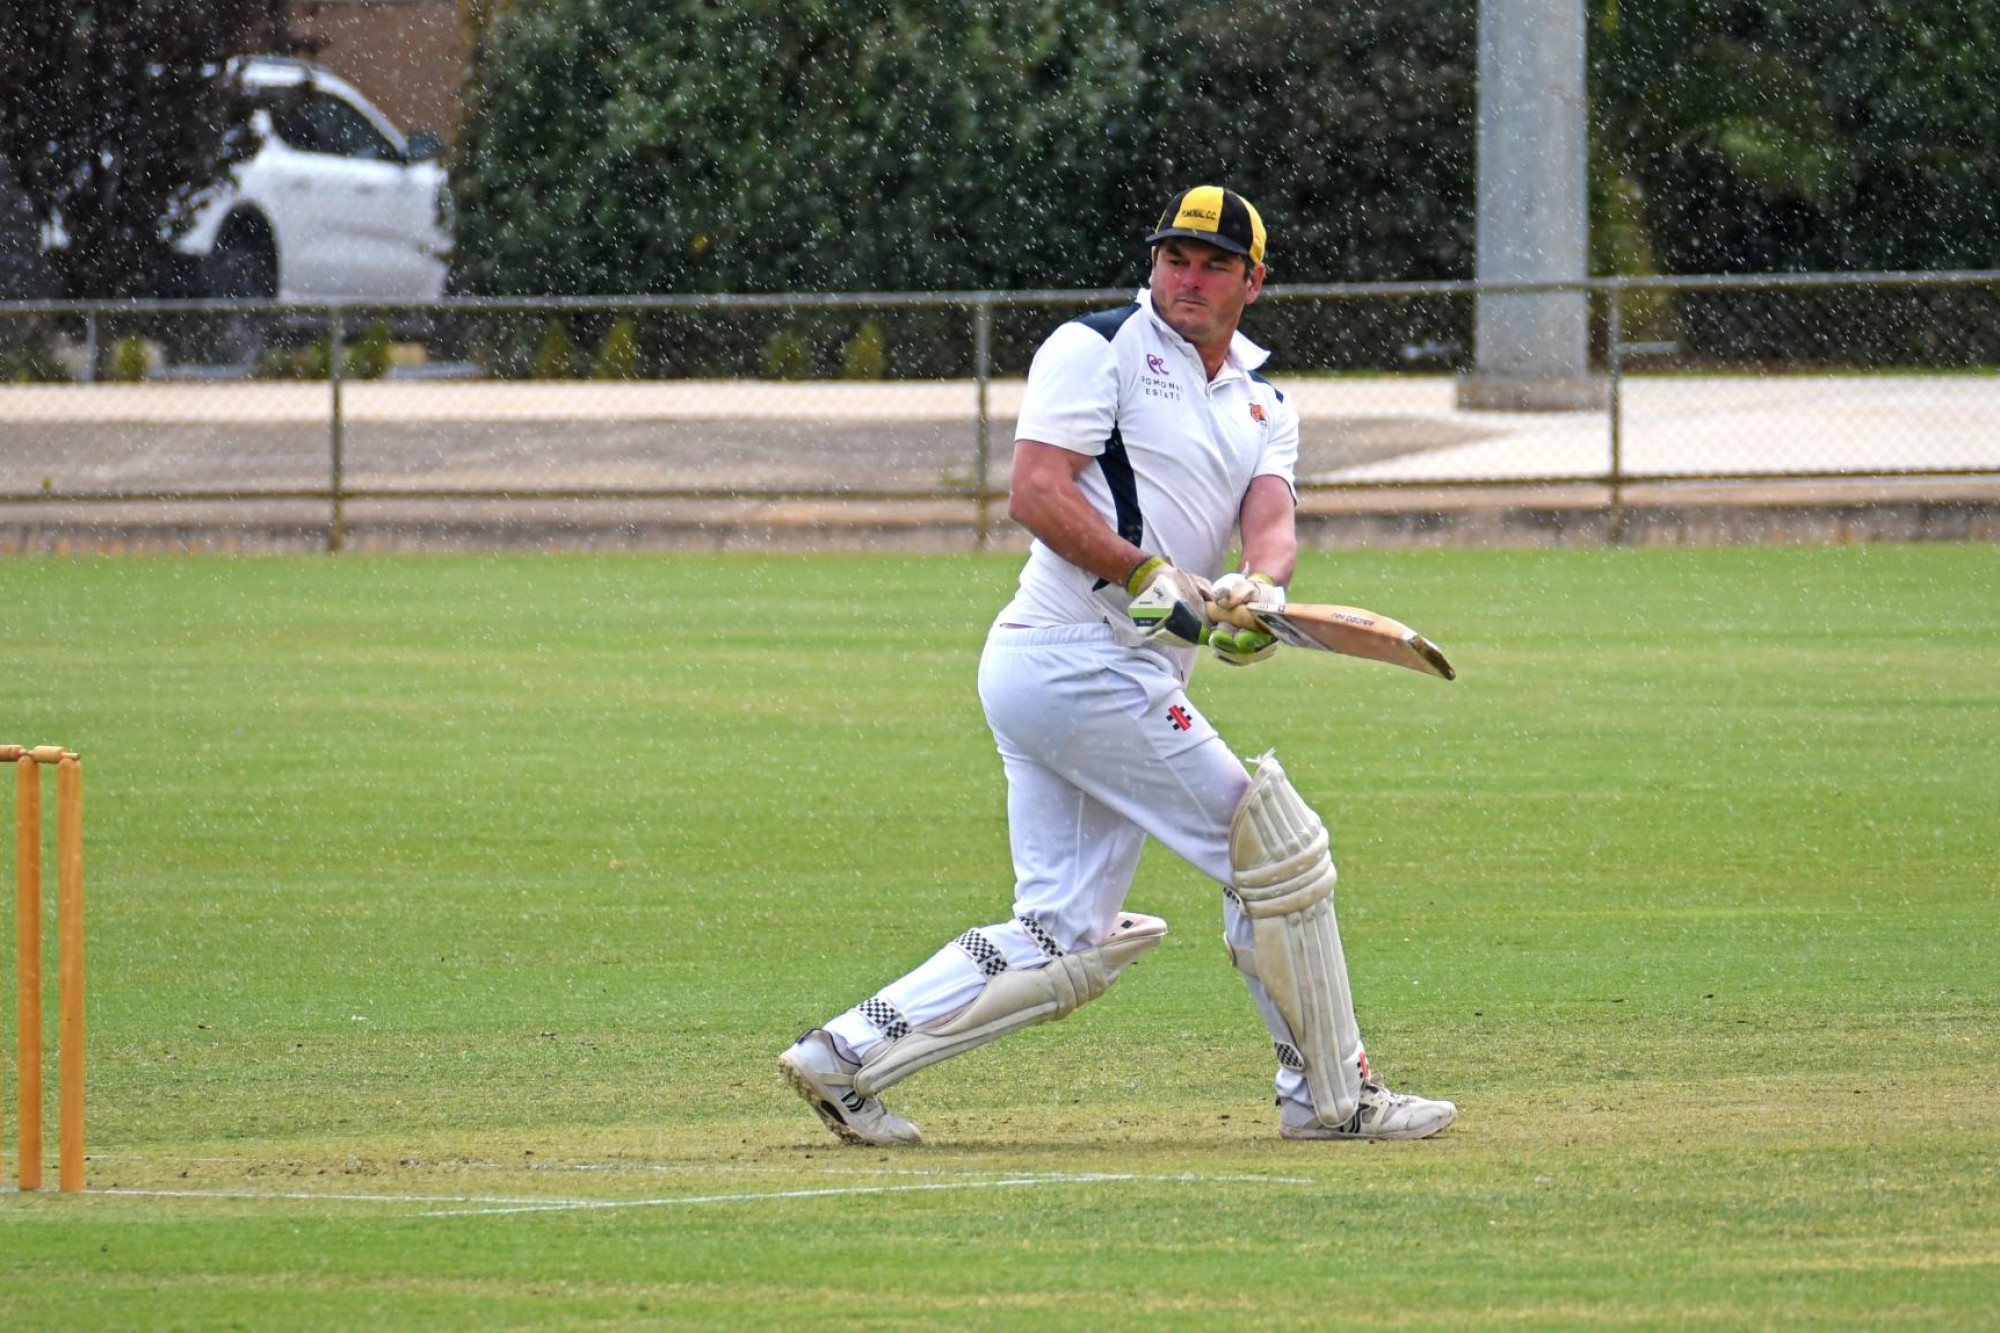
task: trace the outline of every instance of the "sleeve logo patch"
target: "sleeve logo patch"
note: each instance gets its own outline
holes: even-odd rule
[[[1177,704],[1169,707],[1167,711],[1167,716],[1173,729],[1184,732],[1192,729],[1193,719],[1188,710]]]

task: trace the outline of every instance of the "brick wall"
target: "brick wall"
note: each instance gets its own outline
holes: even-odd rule
[[[295,0],[290,9],[292,31],[319,46],[312,58],[355,85],[406,133],[427,128],[443,135],[447,142],[455,139],[462,109],[458,89],[468,53],[462,0]]]

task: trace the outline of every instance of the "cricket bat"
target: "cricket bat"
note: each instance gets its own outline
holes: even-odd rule
[[[1284,644],[1300,648],[1333,652],[1403,667],[1449,681],[1455,679],[1455,671],[1438,647],[1417,631],[1400,622],[1365,609],[1329,604],[1293,603],[1282,606],[1253,603],[1228,611],[1210,602],[1207,609],[1210,620],[1263,629]]]

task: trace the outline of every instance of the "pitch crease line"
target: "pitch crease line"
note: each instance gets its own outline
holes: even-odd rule
[[[96,1196],[204,1200],[351,1202],[386,1204],[418,1204],[451,1203],[506,1205],[544,1204],[554,1202],[566,1205],[593,1203],[589,1200],[556,1200],[510,1196],[459,1195],[409,1195],[335,1192],[163,1189],[111,1187],[88,1189],[85,1193]]]
[[[791,1199],[803,1199],[1079,1183],[1090,1183],[1097,1180],[1123,1180],[1131,1177],[1113,1176],[1059,1179],[1024,1178],[879,1186],[860,1186],[645,1199],[542,1202],[525,1206],[439,1210],[416,1214],[423,1217],[487,1216],[541,1212],[584,1211],[741,1203]]]
[[[1116,1178],[1161,1183],[1221,1183],[1307,1185],[1316,1183],[1312,1178],[1241,1173],[1205,1175],[1197,1172],[1161,1173],[1120,1173],[1115,1177],[1101,1177],[1094,1173],[1041,1172],[970,1168],[923,1167],[819,1167],[807,1172],[787,1167],[709,1163],[633,1162],[560,1162],[506,1163],[483,1159],[452,1158],[417,1162],[418,1166],[461,1170],[526,1171],[530,1173],[740,1175],[807,1174],[820,1177],[909,1177],[987,1182],[991,1179],[1068,1181]],[[325,1195],[301,1193],[296,1198],[337,1197],[416,1201],[542,1202],[546,1199],[468,1195],[432,1196],[395,1196]],[[244,1166],[247,1159],[219,1157],[173,1158],[178,1163]],[[165,1159],[139,1154],[92,1154],[92,1159],[154,1163]],[[246,1198],[291,1196],[240,1194]],[[269,1165],[261,1160],[248,1160],[248,1166]],[[196,1191],[186,1191],[186,1197],[200,1197]],[[0,1193],[12,1192],[1,1186]]]
[[[628,1208],[652,1208],[965,1190],[1126,1182],[1304,1184],[1313,1183],[1306,1178],[1253,1176],[1207,1177],[1196,1174],[1147,1175],[1108,1173],[1032,1174],[999,1178],[895,1185],[855,1186],[621,1200],[557,1200],[510,1206],[433,1210],[416,1214],[423,1217],[491,1216],[566,1211],[597,1211]]]
[[[651,1208],[979,1189],[1131,1182],[1143,1183],[1313,1185],[1309,1178],[1253,1175],[1203,1175],[1196,1173],[1145,1174],[1128,1172],[1024,1173],[986,1178],[929,1181],[909,1184],[834,1186],[821,1188],[630,1199],[595,1199],[447,1194],[408,1194],[190,1189],[96,1188],[85,1191],[89,1196],[263,1202],[322,1202],[397,1205],[464,1204],[472,1207],[434,1208],[412,1214],[421,1217],[494,1216],[541,1212],[596,1211],[626,1208]]]

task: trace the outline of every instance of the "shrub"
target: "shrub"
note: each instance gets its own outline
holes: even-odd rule
[[[591,378],[597,380],[631,380],[639,378],[639,354],[636,321],[631,317],[623,317],[614,322],[600,344],[591,368]]]
[[[118,338],[111,347],[105,371],[105,378],[113,382],[138,382],[147,378],[151,369],[151,351],[142,336],[135,332]]]
[[[41,347],[30,346],[18,348],[0,347],[0,382],[21,384],[42,383],[69,383],[73,378],[70,370]]]
[[[560,318],[548,320],[541,346],[529,368],[529,378],[541,380],[575,379],[577,371],[577,351]]]
[[[773,334],[765,343],[763,357],[763,373],[768,378],[782,380],[803,380],[811,374],[811,359],[805,340],[797,330],[789,326]]]
[[[864,320],[842,347],[842,376],[851,380],[872,380],[884,378],[887,362],[884,330],[877,320],[870,318]]]
[[[346,347],[343,364],[343,374],[350,378],[369,380],[381,379],[388,373],[394,357],[388,326],[384,320],[379,319],[371,323],[360,338],[349,343]]]

